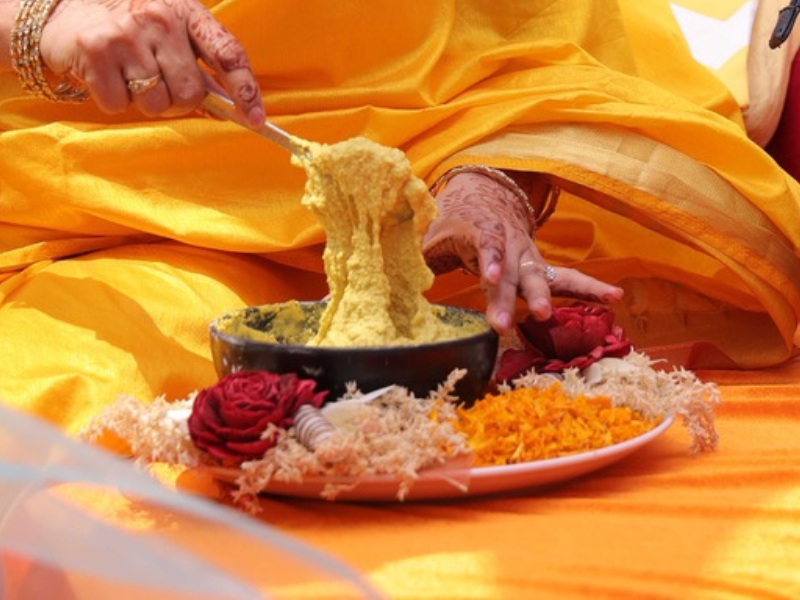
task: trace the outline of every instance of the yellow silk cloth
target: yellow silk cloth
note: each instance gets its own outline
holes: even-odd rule
[[[719,78],[723,81],[743,108],[748,105],[749,95],[747,69],[751,38],[757,3],[752,0],[721,0],[711,3],[700,0],[671,0],[669,4],[673,10],[695,58],[711,70]],[[779,7],[769,6],[773,21]],[[770,0],[759,4],[772,4]]]
[[[717,78],[693,61],[666,3],[479,0],[337,3],[313,0],[302,6],[287,1],[231,0],[214,5],[215,14],[241,39],[258,74],[269,116],[291,133],[324,143],[359,135],[405,150],[417,173],[430,182],[452,165],[469,162],[547,173],[565,189],[557,213],[540,232],[539,245],[549,262],[576,267],[627,289],[618,317],[638,347],[694,367],[765,367],[788,359],[800,309],[800,189],[745,135],[737,102]],[[102,115],[89,103],[77,107],[51,104],[24,96],[11,74],[0,79],[0,399],[56,422],[72,433],[121,392],[146,400],[160,394],[179,398],[216,380],[207,341],[207,323],[224,311],[248,304],[321,297],[326,291],[320,256],[324,235],[312,214],[300,205],[304,177],[283,150],[233,125],[196,117],[147,121],[133,112],[113,117]],[[430,296],[434,300],[479,306],[483,300],[474,280],[456,273],[439,279]]]
[[[701,0],[672,0],[670,4],[695,58],[707,67],[729,88],[741,107],[748,136],[762,146],[766,146],[778,126],[785,101],[793,61],[800,45],[800,31],[795,29],[786,41],[778,48],[770,48],[769,43],[780,12],[787,5],[781,0],[719,0],[712,2]]]

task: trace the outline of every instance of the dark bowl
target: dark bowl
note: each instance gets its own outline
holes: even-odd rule
[[[328,400],[334,400],[345,394],[347,382],[355,382],[359,390],[365,393],[388,385],[397,384],[407,388],[418,397],[425,397],[449,376],[455,368],[467,369],[467,374],[456,384],[455,393],[462,402],[469,403],[483,396],[487,390],[495,363],[498,346],[498,335],[488,325],[480,312],[440,305],[440,318],[450,323],[478,325],[479,332],[464,337],[437,342],[414,345],[371,347],[314,347],[299,343],[257,341],[219,330],[222,324],[233,318],[242,318],[249,327],[268,333],[274,321],[264,317],[263,309],[283,306],[266,304],[266,307],[251,307],[222,316],[211,323],[210,328],[212,355],[219,378],[237,371],[265,370],[275,373],[296,373],[299,377],[317,380],[317,390],[329,390]],[[324,302],[294,302],[302,311],[303,327],[315,332],[324,306]]]

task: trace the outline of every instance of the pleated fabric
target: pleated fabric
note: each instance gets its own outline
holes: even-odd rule
[[[558,211],[539,233],[538,245],[551,263],[572,266],[626,288],[626,298],[616,310],[637,347],[690,367],[761,368],[788,359],[800,309],[800,189],[745,132],[739,104],[722,82],[694,60],[666,2],[625,1],[410,0],[405,2],[334,3],[312,0],[302,7],[280,0],[230,0],[209,5],[245,46],[260,81],[269,118],[291,133],[324,143],[361,135],[405,151],[418,175],[431,182],[448,168],[466,162],[541,172],[565,189]],[[283,150],[233,125],[195,116],[153,121],[131,113],[109,118],[91,105],[59,106],[22,95],[11,73],[0,76],[0,396],[8,405],[39,414],[73,432],[118,394],[181,397],[215,380],[207,339],[207,323],[226,310],[273,300],[319,298],[327,291],[320,258],[325,232],[300,202],[305,177]],[[430,292],[431,299],[481,307],[483,301],[474,280],[455,273],[441,278]]]

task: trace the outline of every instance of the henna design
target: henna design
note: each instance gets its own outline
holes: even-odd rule
[[[178,18],[182,20],[188,21],[193,13],[197,13],[201,12],[196,4],[182,0],[163,0],[165,5],[173,7]]]
[[[240,100],[246,104],[250,104],[256,101],[259,97],[259,91],[257,87],[249,83],[247,83],[240,86],[236,91],[236,95]]]
[[[501,222],[496,222],[487,226],[486,223],[478,223],[476,220],[475,225],[479,232],[479,236],[478,245],[481,250],[489,253],[491,257],[490,261],[496,263],[504,263],[506,254],[505,250],[506,242],[505,227]]]
[[[188,25],[191,34],[194,40],[199,44],[208,44],[213,46],[215,42],[225,38],[228,32],[208,14],[200,14],[191,19]]]
[[[227,73],[242,69],[249,69],[249,62],[246,54],[240,43],[231,35],[229,31],[212,17],[210,13],[204,12],[198,12],[189,19],[188,26],[190,34],[198,47],[204,61],[210,65],[218,65],[222,72]],[[257,91],[248,86],[240,91],[240,98],[250,101],[256,98]]]
[[[223,71],[227,73],[244,68],[249,68],[247,56],[239,44],[230,36],[226,42],[215,47],[214,57],[221,67]]]
[[[452,215],[463,221],[472,221],[479,227],[479,219],[489,211],[493,221],[513,224],[527,236],[527,215],[512,192],[479,175],[470,175],[477,183],[468,191],[460,188],[444,194],[440,204],[443,215]]]
[[[478,233],[479,247],[492,251],[496,260],[504,260],[507,235],[506,227],[511,226],[527,237],[527,216],[511,192],[482,178],[471,190],[457,189],[443,199],[442,209],[445,214],[453,215],[463,221],[472,223]],[[491,219],[486,219],[487,212],[491,215]]]
[[[470,225],[473,234],[468,237],[449,238],[453,242],[447,247],[440,245],[429,251],[431,256],[442,253],[456,254],[467,269],[479,272],[477,255],[479,250],[484,254],[488,254],[490,262],[505,262],[507,236],[506,221],[520,215],[514,211],[514,204],[506,201],[497,202],[497,189],[491,186],[489,182],[481,182],[472,189],[456,188],[447,193],[441,200],[440,205],[443,216]],[[524,213],[519,226],[523,232]],[[443,266],[452,266],[452,261],[446,261]],[[487,211],[491,211],[491,219],[486,219]]]

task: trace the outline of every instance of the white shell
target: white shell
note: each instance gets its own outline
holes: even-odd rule
[[[638,369],[627,361],[619,358],[614,358],[608,357],[599,360],[582,370],[581,374],[588,385],[595,385],[605,382],[609,376],[622,377],[630,376],[633,377],[637,376]]]
[[[344,430],[350,430],[354,429],[358,422],[361,408],[367,404],[381,397],[396,386],[388,386],[373,391],[358,397],[352,398],[342,399],[325,404],[321,409],[322,415],[333,425],[337,428]]]
[[[294,424],[296,438],[307,448],[313,451],[323,442],[335,432],[335,428],[322,414],[320,410],[310,405],[302,405],[296,412]]]

